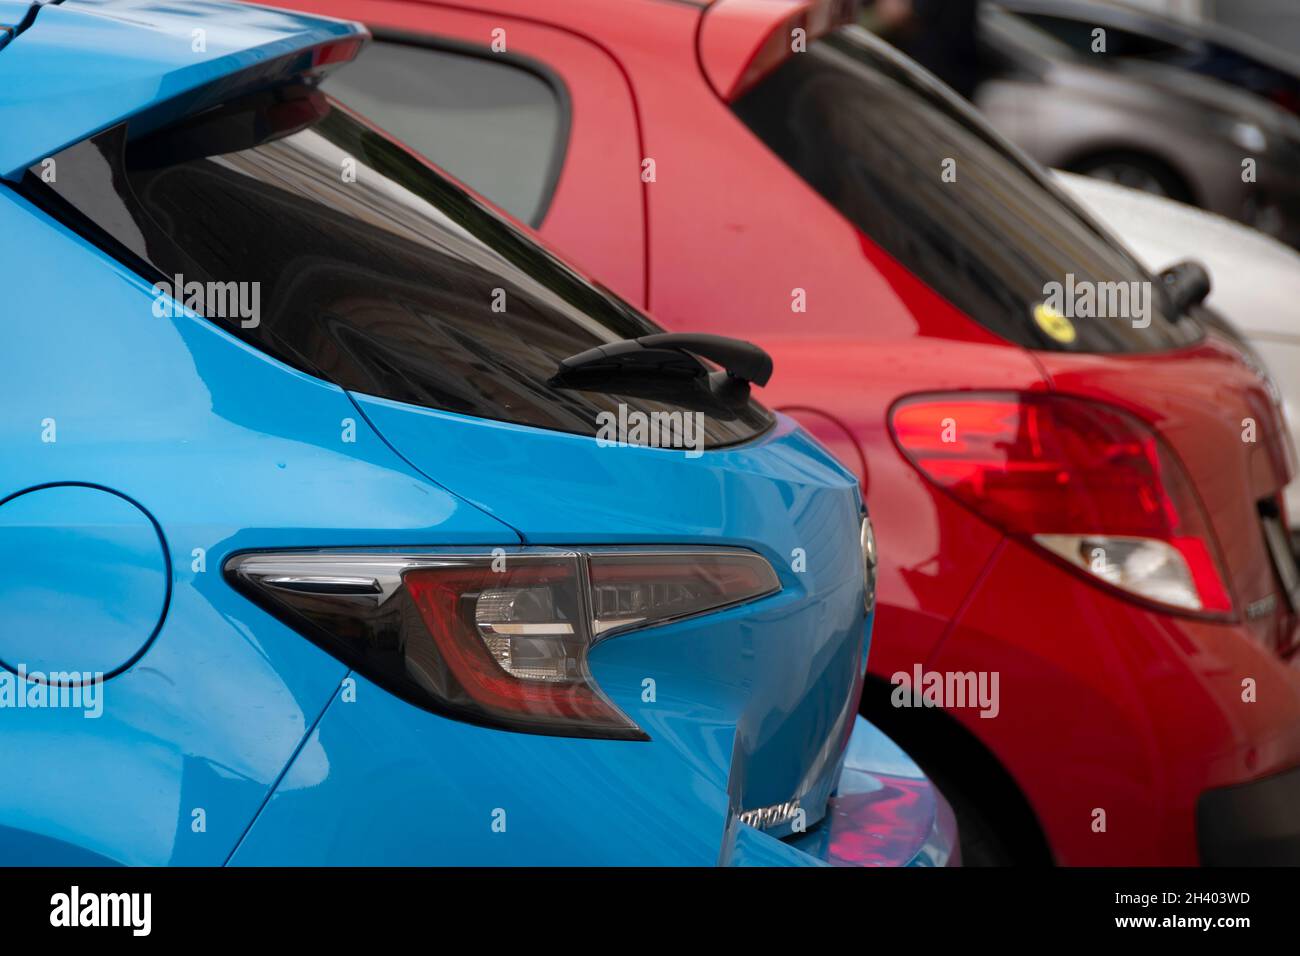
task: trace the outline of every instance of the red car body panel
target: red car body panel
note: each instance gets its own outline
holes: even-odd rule
[[[1240,610],[1278,590],[1255,507],[1290,478],[1277,413],[1260,380],[1228,343],[1214,339],[1178,352],[1119,356],[1032,352],[993,335],[943,299],[856,229],[763,145],[716,94],[701,63],[701,7],[678,0],[484,0],[471,4],[361,0],[289,0],[287,7],[365,21],[370,27],[488,47],[495,28],[505,27],[509,51],[539,62],[559,76],[571,97],[572,119],[565,168],[539,234],[556,250],[667,326],[747,337],[774,355],[776,373],[762,400],[793,413],[861,476],[876,529],[881,564],[871,672],[882,679],[913,669],[999,672],[1002,704],[995,720],[968,709],[949,712],[993,754],[1026,798],[1056,861],[1066,864],[1196,864],[1196,804],[1206,790],[1263,778],[1300,764],[1300,661],[1295,653],[1296,618],[1285,607],[1247,623]],[[899,452],[888,429],[888,411],[900,396],[937,390],[1050,390],[1121,405],[1157,428],[1192,477],[1217,539],[1239,617],[1233,622],[1211,622],[1160,612],[1127,599],[995,528],[929,482]],[[708,37],[715,75],[731,77],[763,33],[750,18],[744,33]],[[1262,441],[1240,452],[1244,418],[1258,421]],[[1258,685],[1253,703],[1242,698],[1246,678]],[[645,159],[653,160],[653,180],[642,179]],[[796,13],[802,4],[767,4]]]

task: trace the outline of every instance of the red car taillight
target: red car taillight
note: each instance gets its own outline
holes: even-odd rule
[[[227,574],[242,591],[365,676],[407,700],[435,712],[514,730],[569,736],[647,739],[644,733],[602,693],[587,668],[587,652],[594,643],[611,635],[721,609],[780,590],[776,574],[762,557],[747,551],[715,549],[574,552],[554,549],[498,549],[492,553],[451,551],[405,552],[287,552],[238,555],[226,563]]]
[[[1208,524],[1185,471],[1150,427],[1130,414],[1098,403],[1057,394],[960,394],[915,396],[895,404],[890,423],[900,449],[924,475],[990,522],[1045,549],[1085,573],[1138,598],[1186,612],[1222,615],[1231,613],[1232,605]]]

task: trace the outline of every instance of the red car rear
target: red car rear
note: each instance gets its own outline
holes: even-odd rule
[[[1293,471],[1277,405],[1237,350],[1185,309],[962,103],[916,66],[845,21],[851,4],[768,0],[464,0],[293,0],[292,7],[365,21],[378,41],[325,87],[540,232],[557,250],[665,324],[750,338],[772,353],[779,371],[764,400],[793,414],[860,474],[876,524],[880,559],[879,606],[864,712],[914,754],[958,808],[968,862],[1053,860],[1066,864],[1189,864],[1201,862],[1300,862],[1300,676],[1295,563],[1284,545],[1280,492]]]

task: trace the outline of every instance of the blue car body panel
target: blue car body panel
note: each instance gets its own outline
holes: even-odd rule
[[[156,317],[149,285],[10,192],[0,187],[0,262],[19,267],[6,275],[2,316],[9,370],[0,386],[0,501],[0,515],[28,489],[75,481],[105,487],[134,501],[157,521],[167,540],[173,587],[165,622],[139,662],[103,684],[103,716],[87,719],[80,710],[0,707],[0,862],[73,863],[89,852],[108,861],[135,864],[222,864],[346,673],[344,666],[233,591],[220,574],[224,558],[247,547],[344,546],[356,544],[519,544],[511,529],[418,476],[368,428],[345,392],[280,365],[197,316]],[[24,570],[8,568],[0,588],[0,660],[12,667],[24,663],[12,623],[37,597],[18,594]],[[109,619],[123,603],[114,585],[87,573],[64,583],[68,611],[94,602]],[[48,526],[47,547],[75,559],[94,531],[69,517],[62,527]],[[58,620],[91,646],[99,636],[72,613]],[[82,660],[61,657],[68,668],[94,670],[99,656],[92,648]],[[356,443],[342,442],[345,419],[358,423]],[[39,530],[28,529],[25,541],[34,549]]]
[[[690,456],[680,451],[602,447],[595,439],[438,412],[352,393],[289,367],[178,305],[160,310],[151,284],[0,183],[0,314],[9,366],[0,387],[0,532],[10,532],[0,560],[0,862],[48,864],[397,863],[484,864],[687,864],[860,861],[830,846],[876,827],[898,839],[875,863],[943,862],[954,833],[929,782],[894,783],[913,808],[900,828],[897,802],[882,801],[899,759],[855,712],[871,622],[864,610],[857,482],[787,418],[749,443]],[[646,742],[550,737],[489,729],[430,713],[387,693],[236,592],[220,570],[236,551],[299,548],[668,544],[749,547],[772,563],[782,590],[721,612],[608,638],[591,649],[589,667],[602,690],[650,736]],[[12,176],[57,149],[160,102],[191,110],[239,84],[228,75],[347,36],[350,26],[234,4],[70,0],[41,10],[0,52],[0,127],[0,170]],[[784,842],[738,823],[738,814],[798,796],[816,833]],[[14,673],[52,667],[95,676],[78,688],[98,702],[81,707],[42,707],[40,683]],[[206,54],[172,47],[198,24],[209,27]]]
[[[285,859],[353,865],[391,863],[586,865],[715,865],[736,803],[734,791],[742,783],[754,807],[785,800],[801,782],[788,771],[809,766],[812,751],[824,746],[838,713],[804,713],[802,676],[796,650],[783,678],[755,665],[754,637],[770,631],[792,638],[807,618],[791,600],[776,596],[754,605],[610,640],[595,647],[589,663],[599,685],[652,739],[643,743],[565,738],[533,738],[462,724],[420,711],[363,681],[351,703],[336,698],[233,861],[257,866]],[[840,749],[834,747],[816,779],[821,791],[806,793],[809,807],[824,801],[839,779]],[[778,687],[785,691],[786,713],[771,704]],[[655,680],[653,701],[643,693],[646,678]],[[825,693],[819,706],[844,705]]]
[[[180,4],[166,0],[67,0],[41,6],[29,26],[0,49],[0,107],[5,134],[0,140],[0,178],[16,179],[24,169],[74,142],[164,101],[174,101],[177,114],[197,107],[187,96],[229,95],[213,82],[333,40],[365,34],[356,24],[249,5],[193,0]],[[22,20],[15,4],[0,5],[0,22]]]
[[[744,609],[626,636],[596,646],[590,662],[603,688],[639,725],[662,717],[662,706],[640,703],[642,679],[658,678],[655,684],[699,705],[707,703],[737,735],[733,784],[746,808],[769,806],[799,794],[815,819],[835,778],[839,748],[821,753],[829,738],[846,739],[853,714],[844,710],[866,655],[861,555],[855,533],[861,508],[856,479],[786,417],[761,440],[691,458],[682,450],[602,447],[592,438],[474,419],[357,395],[366,417],[406,458],[454,492],[513,526],[528,544],[694,543],[745,547],[764,555],[781,578],[782,592]],[[545,483],[529,480],[544,468]]]
[[[36,13],[40,4],[31,0],[0,0],[0,49],[22,29],[30,24]]]
[[[42,486],[8,499],[0,509],[0,606],[7,608],[1,663],[15,671],[20,664],[42,673],[75,671],[110,674],[128,665],[149,645],[161,622],[170,597],[170,564],[159,528],[140,507],[125,497],[102,488],[76,484]],[[96,591],[115,595],[114,614],[105,616],[100,600],[75,600],[76,588],[68,583],[92,578]]]

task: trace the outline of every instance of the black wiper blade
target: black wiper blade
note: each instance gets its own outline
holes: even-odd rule
[[[562,360],[550,384],[555,387],[583,390],[607,389],[632,394],[644,394],[648,389],[658,397],[677,392],[688,394],[702,390],[722,406],[735,408],[749,400],[751,383],[761,386],[769,381],[773,368],[771,356],[755,344],[729,337],[699,333],[659,333],[598,346]],[[699,358],[708,359],[723,369],[719,372],[711,371]]]
[[[1212,282],[1208,270],[1200,263],[1194,260],[1184,260],[1166,269],[1159,274],[1169,301],[1173,320],[1178,322],[1192,307],[1202,304],[1212,290]]]

